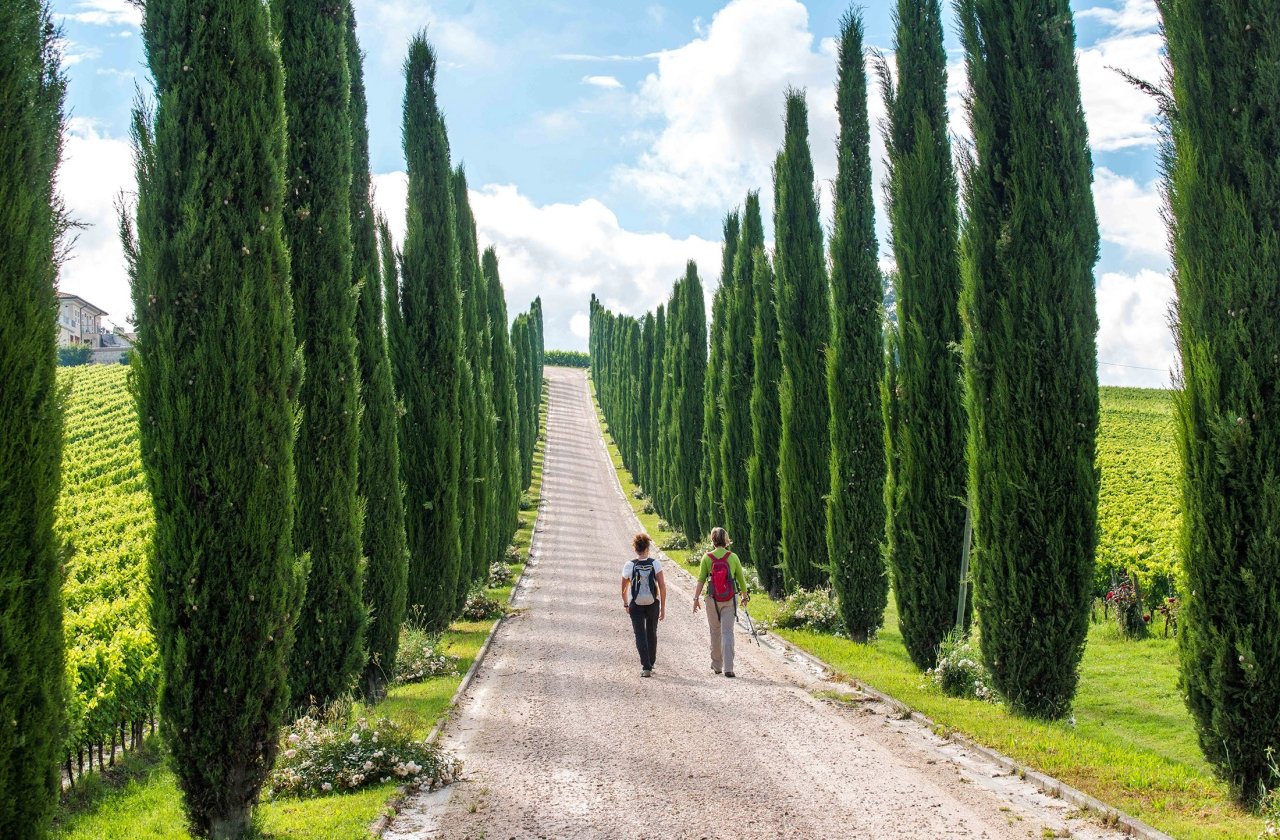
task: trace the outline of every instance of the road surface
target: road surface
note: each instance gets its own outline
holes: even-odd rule
[[[1095,839],[1122,836],[1086,820],[1027,783],[873,702],[830,700],[829,692],[842,688],[777,650],[751,646],[740,632],[735,680],[712,674],[705,617],[691,614],[692,578],[668,565],[669,608],[660,628],[655,675],[642,680],[629,620],[619,602],[620,571],[638,524],[621,490],[601,438],[584,371],[547,367],[550,391],[543,503],[533,558],[515,601],[518,612],[501,627],[484,662],[445,730],[441,743],[465,761],[464,780],[441,791],[412,793],[383,835],[388,838],[1020,838],[1058,835]]]

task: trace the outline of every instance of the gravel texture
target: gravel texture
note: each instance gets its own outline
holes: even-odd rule
[[[815,672],[813,666],[755,644],[739,630],[735,680],[711,674],[705,616],[691,614],[693,581],[668,564],[669,609],[660,627],[656,674],[642,680],[629,620],[619,604],[620,569],[638,525],[610,467],[583,372],[549,367],[550,403],[542,514],[531,564],[515,601],[518,612],[504,624],[444,733],[442,744],[465,761],[464,780],[441,791],[410,794],[384,835],[389,838],[660,838],[1019,838],[1053,836],[1099,838],[1123,836],[1089,821],[1020,779]]]

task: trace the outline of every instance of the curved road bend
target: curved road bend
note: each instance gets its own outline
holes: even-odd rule
[[[629,538],[639,528],[608,460],[583,371],[547,367],[550,397],[542,515],[534,558],[515,603],[520,611],[501,627],[481,668],[447,726],[441,744],[465,760],[465,779],[443,791],[411,794],[385,834],[386,838],[1021,838],[1045,836],[1045,828],[1078,838],[1122,836],[1069,815],[1066,804],[1042,795],[1029,785],[871,702],[836,703],[814,695],[841,687],[824,681],[811,668],[739,637],[735,680],[711,674],[704,616],[691,614],[692,580],[686,573],[667,571],[671,605],[660,629],[655,677],[640,679],[630,623],[619,604],[620,567],[629,555]]]

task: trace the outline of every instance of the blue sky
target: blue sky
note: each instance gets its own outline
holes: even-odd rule
[[[846,3],[790,0],[722,0],[718,2],[609,2],[458,0],[354,0],[369,87],[371,148],[378,202],[398,229],[404,216],[404,167],[400,141],[401,65],[409,36],[426,26],[442,60],[438,83],[456,160],[466,164],[482,242],[496,244],[512,312],[543,295],[549,346],[585,349],[587,301],[593,292],[614,309],[638,314],[662,301],[688,258],[697,260],[710,293],[718,274],[721,219],[751,189],[769,186],[769,167],[781,141],[783,92],[789,84],[808,89],[815,163],[828,215],[835,138],[833,40]],[[1095,160],[1095,189],[1104,243],[1098,276],[1100,378],[1107,384],[1165,385],[1175,359],[1166,321],[1171,292],[1159,195],[1154,106],[1109,68],[1120,67],[1152,80],[1162,75],[1154,0],[1073,0],[1079,37],[1079,62]],[[133,189],[126,130],[135,90],[148,84],[136,9],[126,0],[53,0],[65,31],[71,129],[60,188],[72,210],[86,225],[61,285],[105,307],[119,324],[130,314],[128,288],[113,222],[115,196]],[[890,54],[892,33],[888,0],[864,3],[868,44]],[[962,59],[952,25],[947,33],[952,62],[953,133],[964,137]],[[880,237],[888,261],[888,232],[881,215]],[[877,94],[872,103],[873,118],[884,111]]]

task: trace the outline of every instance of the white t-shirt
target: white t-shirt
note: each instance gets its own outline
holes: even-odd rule
[[[630,560],[625,563],[622,569],[622,579],[630,581],[635,564],[638,560]],[[655,578],[655,587],[656,585],[656,576],[662,571],[661,562],[656,558],[646,558],[647,562],[651,562],[653,566]],[[653,594],[655,599],[657,598],[659,593],[656,590]],[[631,597],[628,593],[628,601]]]
[[[624,565],[622,569],[622,578],[629,580],[631,578],[636,560],[629,560]],[[653,564],[655,576],[662,571],[661,561],[656,558],[647,558],[647,561]]]

